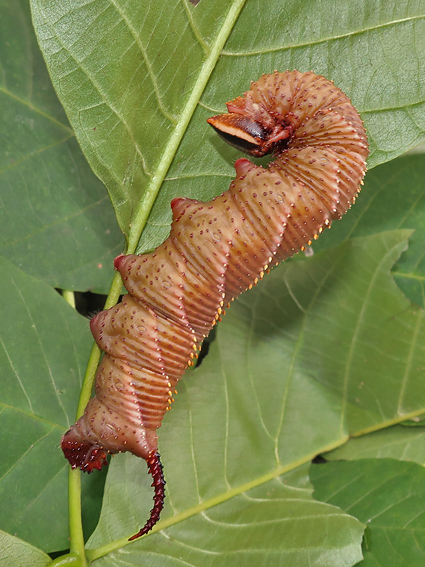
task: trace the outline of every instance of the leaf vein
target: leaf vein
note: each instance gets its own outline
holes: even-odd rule
[[[417,20],[421,20],[425,18],[425,14],[420,14],[418,15],[391,21],[350,32],[303,43],[299,43],[284,47],[273,47],[266,49],[247,51],[246,52],[222,51],[222,56],[239,57],[249,56],[288,50],[289,48],[291,50],[303,47],[307,47],[311,48],[312,46],[347,38],[352,38],[356,36],[380,29]]]
[[[166,109],[161,97],[158,85],[146,51],[141,41],[139,36],[128,18],[119,6],[115,0],[111,0],[111,2],[131,33],[142,55],[150,78],[156,95],[156,99],[160,110],[164,117],[174,124],[177,122],[177,117],[169,113]]]

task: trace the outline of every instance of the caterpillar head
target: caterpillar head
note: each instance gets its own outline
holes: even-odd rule
[[[206,121],[211,125],[221,138],[225,140],[231,146],[253,157],[261,157],[270,153],[280,151],[285,148],[293,133],[293,127],[284,125],[278,122],[273,127],[265,126],[257,121],[238,113],[230,113],[213,116]]]

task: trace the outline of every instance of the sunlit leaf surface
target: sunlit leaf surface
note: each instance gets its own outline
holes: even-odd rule
[[[156,247],[167,235],[170,217],[169,202],[174,195],[208,199],[224,190],[229,183],[235,151],[230,151],[205,124],[206,117],[224,110],[224,103],[247,90],[251,81],[268,72],[295,68],[325,75],[350,96],[364,118],[371,146],[370,167],[396,157],[425,139],[423,66],[425,49],[425,10],[422,2],[404,3],[393,1],[377,6],[375,0],[338,3],[337,15],[333,2],[306,1],[289,6],[278,0],[268,1],[267,10],[259,0],[247,0],[208,84],[205,77],[204,91],[184,139],[176,155],[150,220],[152,228],[144,235],[143,248]],[[74,4],[65,1],[31,0],[35,27],[54,84],[89,163],[108,188],[122,231],[127,232],[141,198],[145,197],[164,158],[168,141],[184,116],[193,87],[213,49],[225,17],[236,1],[201,2],[196,6],[181,0],[136,4],[121,1],[99,0]]]
[[[4,532],[0,531],[0,547],[2,551],[0,558],[0,567],[46,567],[50,562],[50,558],[40,550],[15,537]]]

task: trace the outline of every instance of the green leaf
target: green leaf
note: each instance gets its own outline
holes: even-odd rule
[[[320,465],[311,465],[310,476],[316,490],[314,495],[317,499],[338,506],[368,525],[365,536],[364,561],[360,562],[359,567],[385,566],[398,567],[422,567],[425,560],[425,471],[423,467],[413,463],[402,462],[390,459],[367,459],[355,461],[331,463]]]
[[[0,567],[43,567],[48,565],[51,561],[48,555],[16,537],[10,535],[4,532],[0,531]]]
[[[56,3],[53,9],[51,3],[43,0],[31,2],[35,28],[54,84],[89,163],[108,188],[121,229],[126,234],[139,208],[139,202],[145,190],[149,200],[149,190],[157,192],[159,170],[167,169],[197,101],[194,91],[204,87],[219,53],[219,44],[215,45],[228,11],[237,13],[245,0],[235,0],[230,8],[227,0],[216,1],[204,11],[202,6],[195,12],[192,5],[175,0],[168,1],[166,6],[157,3],[130,5],[123,2],[97,2],[72,6],[66,3]],[[156,189],[145,189],[151,181]]]
[[[80,150],[51,84],[42,56],[37,45],[31,22],[28,1],[3,2],[0,8],[0,135],[2,150],[0,157],[0,223],[2,230],[0,253],[29,274],[41,278],[56,287],[78,290],[92,289],[105,292],[109,283],[112,259],[122,248],[122,236],[116,224],[113,211],[102,185],[94,176]]]
[[[0,282],[0,366],[2,370],[2,385],[0,407],[0,442],[2,457],[0,463],[0,527],[48,551],[68,548],[67,517],[67,466],[60,449],[60,438],[73,421],[75,413],[75,400],[80,389],[91,342],[87,322],[70,307],[59,294],[45,284],[26,275],[6,260],[0,258],[0,271],[2,275]]]
[[[363,458],[392,458],[396,459],[416,462],[425,466],[425,431],[423,427],[411,428],[407,428],[402,425],[398,425],[381,431],[375,432],[363,437],[350,439],[345,445],[325,455],[325,460],[353,460]]]
[[[332,224],[332,231],[326,231],[313,246],[316,253],[345,239],[373,234],[395,228],[409,228],[415,231],[410,237],[408,249],[394,267],[393,273],[397,283],[410,299],[425,308],[425,263],[423,243],[425,239],[425,192],[423,182],[425,175],[425,156],[421,154],[402,157],[369,172],[365,180],[365,185],[355,205],[343,222]]]
[[[425,401],[421,373],[415,369],[424,364],[424,312],[408,302],[390,276],[391,267],[406,245],[407,231],[397,231],[350,241],[310,259],[279,266],[252,291],[242,296],[231,308],[218,329],[216,340],[199,368],[187,374],[180,384],[177,402],[161,428],[159,441],[167,482],[167,506],[158,529],[162,533],[153,539],[156,545],[163,539],[181,542],[179,537],[174,538],[174,529],[185,533],[186,519],[200,512],[211,514],[212,506],[226,502],[226,513],[241,514],[241,523],[245,523],[240,506],[240,495],[253,486],[265,486],[273,479],[310,461],[314,455],[344,444],[350,435],[384,427],[424,411]],[[105,545],[105,552],[126,544],[126,538],[139,530],[151,507],[152,491],[144,462],[118,455],[113,461],[101,519],[90,546]],[[193,519],[190,541],[185,538],[183,549],[203,548],[204,532]],[[310,565],[303,554],[304,527],[295,523],[291,535],[300,542],[296,557],[299,565]],[[329,519],[321,516],[313,520],[310,529],[316,535]],[[149,537],[139,543],[141,549],[150,549]],[[107,547],[111,538],[124,538]],[[385,397],[377,396],[384,389]]]
[[[33,20],[52,80],[89,163],[108,188],[122,230],[126,233],[137,215],[140,198],[146,199],[143,207],[150,208],[158,190],[158,179],[176,146],[174,142],[199,101],[186,134],[177,152],[163,188],[150,218],[151,227],[141,244],[144,250],[158,245],[168,234],[170,217],[169,203],[172,197],[184,195],[208,200],[225,189],[232,174],[231,164],[236,154],[224,146],[205,125],[206,116],[224,110],[224,102],[240,94],[249,87],[249,82],[266,72],[296,68],[302,71],[313,70],[330,78],[349,95],[364,117],[371,144],[370,167],[399,155],[425,139],[424,94],[421,54],[425,46],[425,13],[421,2],[405,4],[392,0],[378,11],[374,0],[338,2],[338,17],[328,17],[336,11],[333,2],[305,2],[283,7],[281,0],[269,0],[266,8],[256,0],[191,4],[174,0],[165,3],[133,4],[103,0],[75,6],[66,2],[52,3],[47,0],[32,0]],[[215,52],[224,32],[230,36],[208,83],[209,71],[216,58]],[[227,29],[226,15],[243,5],[243,10],[233,30]]]
[[[335,507],[315,501],[311,494],[311,488],[306,476],[308,469],[305,465],[296,470],[251,489],[235,491],[231,501],[226,494],[211,507],[210,503],[200,501],[201,514],[186,517],[184,523],[175,523],[160,533],[126,549],[125,560],[126,565],[140,565],[141,553],[146,564],[155,563],[168,567],[181,565],[183,561],[191,565],[209,565],[213,567],[222,567],[232,565],[251,565],[267,567],[271,565],[290,565],[294,567],[317,565],[333,565],[350,566],[362,559],[361,544],[364,525]],[[99,540],[110,541],[117,533],[117,527],[125,525],[131,532],[133,516],[140,493],[140,486],[147,485],[145,471],[141,470],[138,460],[131,455],[125,455],[115,463],[107,482],[108,519],[88,545],[93,548]],[[97,561],[98,565],[121,565],[123,554],[112,554],[106,558]],[[120,478],[123,474],[132,480],[127,485],[128,491],[124,498]]]

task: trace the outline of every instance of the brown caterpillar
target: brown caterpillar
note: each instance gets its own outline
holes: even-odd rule
[[[155,491],[154,506],[147,524],[130,539],[135,539],[148,532],[158,520],[163,504],[165,483],[157,449],[157,430],[173,400],[174,388],[211,329],[224,313],[223,308],[245,290],[257,284],[269,269],[309,245],[333,220],[341,217],[355,200],[365,173],[368,148],[366,133],[359,115],[347,96],[330,81],[311,72],[286,71],[263,76],[251,85],[251,90],[227,104],[230,113],[213,117],[207,120],[227,142],[254,156],[274,152],[276,158],[267,169],[255,165],[245,158],[235,162],[236,176],[228,190],[208,203],[178,197],[171,202],[173,216],[170,237],[151,254],[119,256],[115,259],[115,267],[121,274],[128,293],[118,305],[95,316],[91,322],[91,330],[98,345],[105,353],[96,376],[96,396],[90,400],[84,414],[62,439],[62,448],[72,467],[88,471],[102,468],[107,454],[128,451],[147,460]]]

